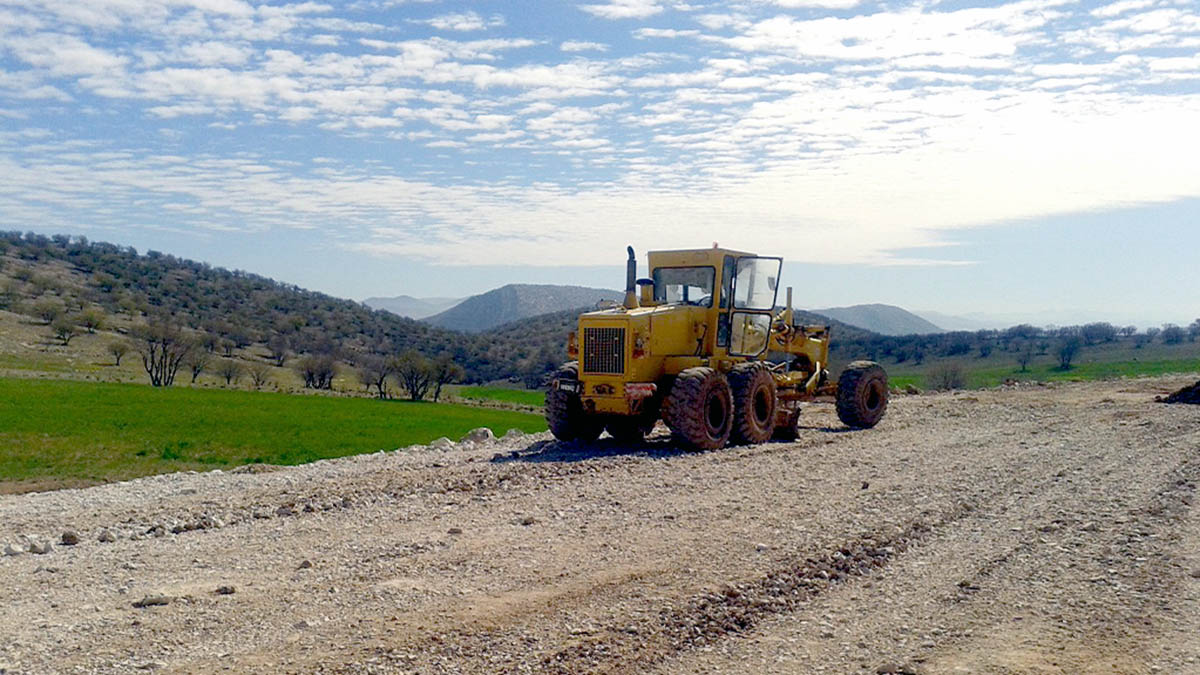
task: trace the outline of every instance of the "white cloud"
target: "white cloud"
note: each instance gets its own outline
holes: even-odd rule
[[[569,53],[588,51],[608,51],[609,46],[603,43],[595,42],[572,40],[568,40],[560,43],[560,50],[564,52],[571,52]]]
[[[587,4],[578,6],[583,11],[602,18],[615,20],[619,19],[646,18],[663,12],[664,8],[659,0],[613,0],[605,4]]]
[[[505,26],[506,22],[502,16],[496,15],[486,18],[473,11],[459,13],[452,13],[438,16],[427,20],[413,21],[415,23],[423,23],[431,26],[439,30],[446,30],[464,32],[478,31]]]
[[[861,0],[771,0],[773,4],[785,8],[794,9],[798,8],[819,9],[851,9],[861,4]]]

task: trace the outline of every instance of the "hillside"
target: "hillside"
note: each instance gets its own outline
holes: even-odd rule
[[[573,286],[517,284],[510,284],[479,295],[470,297],[450,309],[425,319],[427,323],[438,327],[476,333],[528,317],[574,309],[594,307],[598,302],[606,300],[621,301],[625,294],[619,291]]]
[[[843,307],[811,310],[814,312],[879,334],[892,336],[903,335],[938,333],[943,332],[940,327],[910,312],[899,307],[881,304],[868,304]]]
[[[417,298],[406,295],[391,297],[369,297],[362,302],[373,309],[384,310],[400,316],[415,319],[422,319],[442,312],[461,302],[463,298]]]

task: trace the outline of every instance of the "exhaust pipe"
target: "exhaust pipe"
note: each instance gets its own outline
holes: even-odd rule
[[[636,290],[636,279],[637,263],[634,251],[631,245],[626,248],[628,253],[627,270],[627,280],[625,292],[624,307],[627,309],[639,308],[639,302]]]

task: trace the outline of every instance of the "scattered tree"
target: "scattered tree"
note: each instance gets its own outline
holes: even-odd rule
[[[268,340],[267,344],[271,358],[277,367],[283,367],[290,354],[289,349],[289,341],[286,336],[279,334],[275,334]]]
[[[96,330],[104,328],[106,316],[103,311],[98,308],[91,307],[85,310],[80,314],[79,323],[86,329],[89,334],[94,334]]]
[[[120,366],[121,358],[130,351],[131,347],[127,341],[123,340],[118,340],[109,343],[107,346],[107,352],[113,356],[115,360],[115,366]]]
[[[47,325],[53,324],[54,320],[65,312],[65,304],[60,300],[52,298],[42,298],[34,303],[32,310],[35,317],[39,318]]]
[[[255,390],[260,389],[271,381],[271,369],[269,365],[261,362],[255,362],[249,366],[247,370]]]
[[[1136,334],[1138,331],[1137,327],[1133,325],[1129,325],[1121,328],[1119,332],[1122,337],[1128,338]]]
[[[215,371],[218,376],[224,378],[226,385],[236,384],[241,377],[244,371],[242,366],[238,361],[231,359],[222,359],[219,363]]]
[[[192,351],[194,343],[185,335],[180,327],[165,317],[154,318],[150,323],[137,326],[131,331],[144,367],[153,386],[172,386],[178,369],[188,354]]]
[[[195,383],[200,375],[206,370],[211,361],[211,356],[208,352],[197,349],[191,351],[185,361],[185,365],[189,370],[191,374],[191,382]]]
[[[1112,324],[1103,322],[1085,324],[1080,330],[1080,334],[1086,343],[1090,345],[1102,342],[1110,342],[1116,339],[1118,331]]]
[[[1034,355],[1034,345],[1032,340],[1026,340],[1018,353],[1018,364],[1019,362],[1021,372],[1027,372]]]
[[[1200,336],[1200,319],[1197,319],[1188,326],[1188,335],[1189,341],[1195,342]]]
[[[303,356],[296,364],[296,369],[302,378],[305,388],[318,389],[332,389],[332,379],[336,376],[336,364],[334,358],[329,355],[310,355]]]
[[[68,345],[72,338],[78,335],[78,326],[72,317],[65,315],[61,315],[54,319],[51,325],[51,328],[55,336],[62,341],[64,346]]]
[[[432,362],[432,377],[434,389],[433,394],[433,401],[438,402],[444,385],[452,383],[463,378],[465,373],[464,369],[453,361],[452,355],[447,352],[443,352]]]
[[[370,391],[372,387],[375,388],[377,397],[382,400],[390,397],[387,381],[395,372],[395,365],[394,360],[372,355],[362,359],[358,372],[360,382]]]
[[[1069,336],[1063,338],[1059,345],[1057,353],[1060,365],[1060,370],[1066,371],[1070,369],[1072,362],[1079,352],[1082,347],[1082,341],[1080,337],[1076,336]]]
[[[1179,344],[1184,341],[1186,334],[1183,328],[1175,324],[1165,324],[1162,329],[1161,334],[1163,344]]]
[[[430,387],[433,374],[430,361],[414,349],[409,349],[396,357],[393,366],[405,390],[412,401],[418,401],[423,400]]]

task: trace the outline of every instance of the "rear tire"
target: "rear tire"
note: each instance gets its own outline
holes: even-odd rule
[[[888,402],[888,388],[886,372],[877,363],[869,361],[857,361],[849,364],[839,377],[836,406],[839,419],[848,426],[854,428],[870,428],[875,426],[885,414]]]
[[[545,399],[545,416],[551,432],[560,441],[574,441],[591,442],[598,438],[603,429],[602,423],[593,416],[588,415],[583,408],[580,396],[576,393],[563,390],[557,387],[559,380],[578,382],[578,362],[569,362],[562,365],[552,378]]]
[[[764,363],[758,362],[750,362],[736,365],[729,376],[734,405],[734,421],[730,440],[735,444],[759,444],[771,439],[774,430],[776,406],[776,387],[774,379]]]
[[[733,424],[732,395],[728,381],[722,374],[711,368],[697,367],[684,370],[677,376],[664,404],[664,419],[677,441],[691,448],[708,450],[723,448],[728,441]]]

